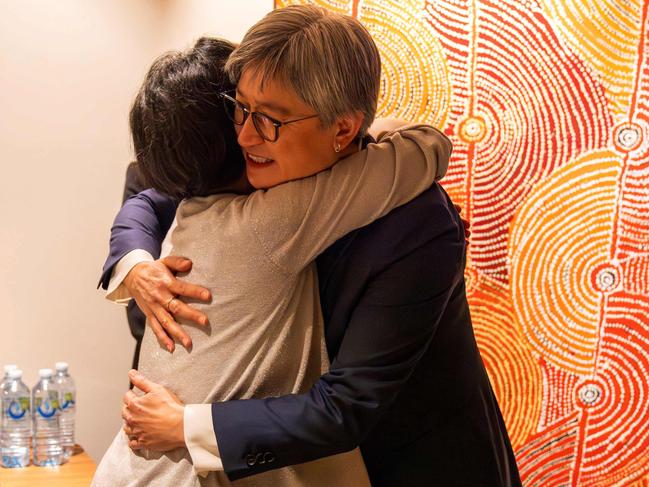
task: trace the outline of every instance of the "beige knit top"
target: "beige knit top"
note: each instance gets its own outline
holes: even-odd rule
[[[183,201],[177,210],[175,227],[169,234],[173,254],[186,256],[194,262],[186,279],[210,288],[213,298],[211,304],[192,303],[209,317],[208,329],[185,324],[194,348],[189,351],[178,345],[172,355],[161,348],[148,326],[144,335],[140,357],[140,370],[145,376],[175,392],[184,403],[202,403],[303,393],[308,390],[328,366],[324,344],[322,319],[314,258],[347,232],[368,224],[417,196],[445,173],[452,145],[445,136],[431,126],[413,125],[388,134],[377,143],[341,161],[330,169],[313,176],[246,195],[220,194]],[[211,472],[205,479],[196,475],[187,449],[179,449],[163,454],[145,451],[131,452],[124,432],[120,431],[100,463],[93,482],[93,486],[231,486],[224,472]],[[360,454],[357,450],[298,465],[277,469],[236,481],[231,485],[280,487],[317,486],[361,487],[370,484]]]

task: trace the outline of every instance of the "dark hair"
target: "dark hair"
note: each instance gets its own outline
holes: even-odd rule
[[[175,198],[212,195],[220,188],[241,178],[245,166],[243,157],[237,142],[233,125],[226,114],[219,93],[235,88],[223,71],[224,64],[235,46],[226,40],[201,37],[193,47],[183,52],[169,52],[157,59],[150,68],[132,106],[130,113],[130,126],[135,153],[142,177],[146,185]]]

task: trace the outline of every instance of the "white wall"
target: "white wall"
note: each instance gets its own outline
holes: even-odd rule
[[[151,61],[165,50],[185,47],[202,34],[218,35],[238,42],[247,28],[273,8],[272,0],[206,1],[60,0],[56,2],[29,0],[0,0],[0,220],[3,224],[0,239],[0,363],[17,362],[24,370],[28,386],[35,384],[38,368],[52,366],[56,360],[68,360],[78,389],[77,441],[98,461],[121,424],[120,413],[121,396],[125,392],[134,343],[128,331],[124,310],[108,303],[95,288],[107,249],[110,225],[120,203],[126,165],[132,158],[127,121],[128,107]]]

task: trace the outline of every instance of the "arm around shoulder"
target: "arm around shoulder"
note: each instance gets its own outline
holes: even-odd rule
[[[341,160],[329,169],[307,178],[283,184],[265,191],[257,191],[248,200],[246,218],[250,218],[255,226],[258,240],[263,245],[272,261],[280,268],[289,273],[299,271],[334,242],[351,231],[369,224],[394,209],[412,200],[445,174],[453,146],[446,136],[430,125],[414,124],[386,134],[381,140],[361,151]]]

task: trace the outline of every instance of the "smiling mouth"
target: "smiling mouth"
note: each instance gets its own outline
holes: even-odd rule
[[[249,153],[246,153],[246,157],[248,161],[258,165],[265,165],[274,162],[274,160],[272,159],[262,157],[253,155]]]

